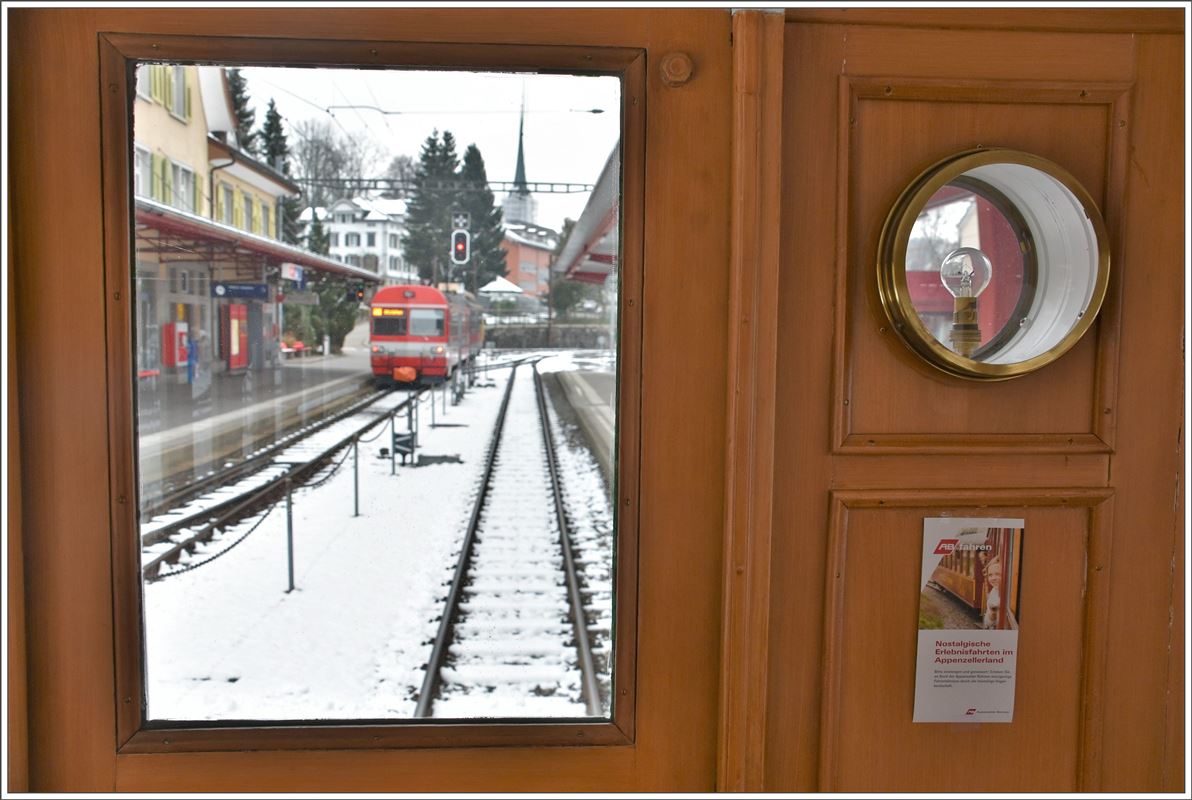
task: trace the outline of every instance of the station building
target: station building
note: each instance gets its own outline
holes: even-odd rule
[[[329,272],[351,279],[376,282],[375,274],[280,241],[280,200],[299,195],[299,187],[278,170],[248,153],[238,139],[230,91],[225,71],[217,66],[152,65],[137,68],[134,113],[133,171],[138,349],[135,363],[143,389],[159,384],[188,384],[195,397],[207,394],[213,376],[274,368],[280,364],[280,345],[287,293],[291,305],[312,301],[301,291],[313,272]]]

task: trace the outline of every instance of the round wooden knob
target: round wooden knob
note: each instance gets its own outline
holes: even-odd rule
[[[685,52],[674,52],[663,56],[660,66],[663,82],[668,86],[674,88],[682,85],[689,81],[693,73],[694,65],[691,59]]]

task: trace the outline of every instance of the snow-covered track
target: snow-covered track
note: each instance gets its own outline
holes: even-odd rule
[[[278,438],[275,442],[254,452],[242,459],[147,502],[141,508],[142,515],[147,518],[157,516],[182,507],[194,500],[228,485],[269,465],[277,454],[295,442],[312,435],[346,418],[354,415],[383,399],[388,393],[374,388],[365,392],[363,398],[352,403],[345,408],[316,422],[302,426]]]
[[[259,470],[190,500],[188,504],[143,522],[141,526],[142,546],[142,573],[145,581],[159,578],[163,566],[177,562],[182,554],[213,538],[217,532],[245,519],[284,495],[287,486],[296,487],[318,474],[336,454],[375,427],[406,409],[411,401],[393,391],[377,396],[298,435],[287,437],[269,448],[270,458],[259,462]],[[421,397],[421,391],[413,399]]]
[[[596,717],[602,712],[584,605],[584,590],[577,575],[558,475],[544,389],[535,364],[531,371],[512,369],[492,437],[477,496],[417,700],[414,717],[468,717],[472,696],[484,695],[488,715],[499,717],[552,716]]]

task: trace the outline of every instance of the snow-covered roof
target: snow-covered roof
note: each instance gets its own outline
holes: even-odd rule
[[[321,221],[327,219],[329,215],[328,209],[321,207],[314,208],[307,207],[300,212],[298,219],[301,222],[310,223],[314,217],[313,214],[317,214],[317,218]]]
[[[505,232],[505,238],[514,243],[520,244],[545,250],[554,250],[557,244],[557,240],[553,239],[529,238],[512,229],[507,228]]]
[[[407,201],[402,199],[386,198],[374,198],[363,196],[356,196],[350,199],[346,198],[339,199],[329,207],[331,211],[343,208],[349,208],[355,211],[361,211],[365,214],[364,219],[374,221],[385,221],[394,217],[405,216],[407,209]]]
[[[478,291],[483,294],[522,294],[523,290],[515,284],[511,282],[503,277],[498,276],[493,280],[482,287]]]

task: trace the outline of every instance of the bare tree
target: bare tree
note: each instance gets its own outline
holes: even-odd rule
[[[388,189],[383,193],[383,197],[394,198],[409,198],[415,171],[415,164],[411,155],[396,155],[390,162],[383,177],[403,185],[394,186]]]
[[[330,122],[323,120],[304,119],[291,126],[297,138],[291,152],[294,171],[302,187],[304,204],[310,206],[325,207],[341,194],[331,186],[346,174],[347,162],[336,131]]]

